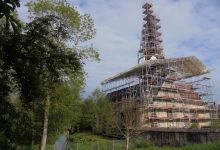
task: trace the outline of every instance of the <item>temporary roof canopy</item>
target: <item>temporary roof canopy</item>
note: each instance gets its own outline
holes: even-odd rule
[[[209,70],[198,58],[194,56],[189,56],[191,57],[184,57],[167,59],[149,60],[139,64],[125,71],[115,75],[103,81],[101,84],[105,84],[111,82],[112,82],[121,78],[126,78],[131,76],[140,75],[144,67],[157,66],[155,65],[167,64],[171,67],[173,67],[181,69],[184,74],[188,74],[184,77],[187,78],[204,74],[209,72]]]

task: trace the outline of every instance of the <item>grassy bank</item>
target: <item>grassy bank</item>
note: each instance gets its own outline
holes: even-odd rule
[[[124,149],[124,142],[121,140],[116,140],[104,137],[105,136],[100,136],[89,133],[78,133],[69,137],[70,142],[73,143],[71,146],[72,149],[75,150],[109,150],[115,149],[113,150],[119,150]]]
[[[70,136],[69,139],[71,142],[71,150],[117,150],[124,150],[124,142],[125,141],[112,139],[101,136],[94,135],[90,133],[77,133],[77,134]],[[178,147],[158,147],[156,146],[152,143],[147,141],[141,140],[131,144],[130,147],[131,150],[220,150],[220,141],[206,143],[198,144],[189,144],[185,146],[177,148]]]
[[[35,145],[33,146],[23,146],[16,148],[19,150],[39,150],[40,149],[40,145]],[[47,144],[46,146],[46,150],[54,150],[54,146],[52,145]]]

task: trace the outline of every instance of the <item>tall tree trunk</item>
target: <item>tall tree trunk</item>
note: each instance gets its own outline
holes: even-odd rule
[[[129,134],[126,134],[126,145],[125,150],[128,150],[129,148]]]
[[[45,105],[44,115],[43,130],[41,140],[40,150],[45,150],[46,146],[47,137],[48,123],[49,113],[50,103],[50,99],[49,95],[47,95]]]

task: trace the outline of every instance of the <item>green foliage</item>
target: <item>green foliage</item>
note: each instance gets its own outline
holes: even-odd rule
[[[82,130],[88,130],[94,132],[94,133],[103,134],[109,131],[107,130],[112,127],[113,123],[113,112],[111,103],[110,103],[105,94],[98,89],[96,89],[91,96],[90,96],[83,102],[81,106],[82,114],[81,120],[80,127]]]
[[[20,7],[20,0],[0,0],[0,19],[4,18],[5,20],[5,26],[6,30],[9,30],[10,26],[12,27],[15,32],[18,28],[20,28],[21,25],[19,21],[16,16],[15,11],[17,7]]]
[[[92,131],[96,120],[95,121],[96,117],[96,106],[95,102],[92,98],[88,98],[82,103],[81,108],[82,113],[83,111],[80,123],[80,128],[83,130],[88,130]]]
[[[79,28],[80,23],[79,25],[80,20],[79,17],[79,13],[65,1],[56,1],[56,2],[53,0],[38,0],[34,1],[31,1],[27,3],[28,9],[30,13],[30,18],[35,18],[36,16],[41,17],[47,15],[55,15],[63,22],[67,23],[70,28],[74,27],[78,27]]]
[[[31,23],[27,24],[25,29],[23,30],[22,34],[14,33],[1,34],[1,66],[0,85],[2,89],[0,93],[1,99],[0,103],[1,111],[0,121],[5,123],[1,123],[2,135],[1,141],[5,144],[0,145],[5,149],[10,149],[4,145],[10,145],[13,147],[19,144],[24,145],[22,144],[28,145],[34,142],[39,142],[44,110],[44,102],[46,95],[50,94],[52,98],[55,89],[60,85],[70,81],[77,81],[77,76],[81,77],[81,84],[83,84],[84,79],[82,69],[82,63],[75,51],[69,48],[62,42],[58,42],[62,36],[57,37],[57,26],[58,21],[56,17],[52,16],[48,16],[40,18],[36,18]],[[10,93],[15,94],[17,91],[19,99],[16,103],[12,103],[9,97]],[[75,92],[79,95],[81,88]],[[57,95],[57,101],[61,99]],[[64,80],[65,76],[68,80]],[[83,87],[79,85],[76,87]],[[58,131],[54,129],[51,131]],[[69,105],[70,102],[66,104]],[[69,112],[67,116],[69,117]]]
[[[12,104],[11,97],[13,91],[15,91],[16,87],[15,85],[16,83],[14,76],[15,72],[11,69],[9,64],[5,60],[7,55],[10,50],[6,48],[7,46],[5,45],[13,44],[9,42],[13,34],[12,31],[18,30],[17,25],[18,25],[16,19],[14,15],[16,7],[19,6],[19,1],[13,0],[4,1],[0,0],[0,123],[0,149],[11,149],[15,147],[16,135],[16,125],[19,116],[17,112],[16,107]]]
[[[109,149],[113,149],[120,150],[124,149],[123,143],[124,142],[120,140],[116,140],[112,141],[111,139],[101,136],[98,136],[91,133],[75,133],[77,134],[72,135],[68,138],[71,143],[73,143],[70,145],[72,145],[70,149],[77,149],[77,148],[81,150],[94,149],[98,149],[102,150]]]
[[[15,11],[16,7],[20,7],[20,0],[10,0],[4,1],[6,0],[1,0],[0,3],[0,18],[2,18],[4,16],[10,16],[11,13]]]
[[[87,42],[95,37],[96,33],[96,29],[94,27],[94,22],[90,15],[86,14],[80,14],[72,7],[65,1],[62,1],[54,2],[54,0],[39,0],[35,1],[32,1],[27,3],[28,9],[29,7],[29,12],[31,13],[30,18],[40,17],[48,15],[53,15],[60,19],[60,26],[65,26],[65,30],[67,34],[66,37],[67,37],[66,42],[72,46],[73,47],[74,47],[76,53],[81,56],[81,58],[85,60],[88,59],[92,59],[99,60],[99,54],[96,49],[91,44],[89,47],[87,43],[86,45],[83,43]]]
[[[143,139],[138,139],[140,140],[136,140],[134,144],[134,147],[137,148],[145,148],[154,147],[155,146],[154,143],[151,142]]]
[[[56,83],[63,82],[63,77],[69,78],[79,70],[81,70],[81,64],[80,59],[74,51],[65,46],[65,44],[61,42],[57,43],[57,28],[60,28],[57,25],[59,21],[56,17],[52,16],[45,16],[47,17],[37,18],[26,26],[26,36],[23,40],[22,47],[22,52],[19,56],[22,61],[17,62],[14,67],[17,73],[17,77],[19,80],[21,87],[21,94],[28,100],[32,101],[35,97],[40,99],[44,98],[38,96],[45,96],[45,92],[50,93],[50,90],[56,86]],[[20,67],[23,66],[23,68]]]
[[[97,141],[101,139],[99,136],[94,135],[90,133],[75,133],[77,134],[70,135],[68,138],[69,141],[78,143],[82,143],[93,142]]]
[[[54,146],[52,145],[48,145],[47,143],[46,148],[45,150],[54,150]],[[33,150],[39,150],[40,145],[39,147],[39,145],[35,145],[30,148]],[[26,149],[29,150],[31,149]],[[22,150],[23,150],[23,149],[22,148]]]
[[[112,105],[106,96],[101,90],[97,89],[93,92],[93,94],[92,96],[96,103],[96,117],[95,128],[93,129],[96,133],[103,134],[107,132],[108,132],[109,129],[112,128],[114,121],[113,110]]]
[[[122,140],[113,140],[102,136],[98,136],[90,133],[76,133],[75,135],[71,135],[70,138],[71,143],[72,141],[72,149],[77,149],[77,148],[81,150],[94,149],[104,149],[102,150],[109,149],[124,150],[124,141]],[[131,148],[131,150],[219,150],[220,146],[220,142],[218,141],[211,142],[198,144],[189,144],[185,146],[179,147],[170,147],[166,146],[160,147],[156,146],[151,142],[140,139],[136,143],[135,142]]]
[[[71,126],[78,127],[81,120],[80,99],[80,92],[84,85],[84,73],[82,64],[85,59],[90,58],[90,52],[95,53],[98,59],[97,52],[91,47],[86,47],[72,46],[68,44],[74,36],[72,31],[77,29],[81,35],[81,43],[94,37],[95,32],[86,33],[87,29],[83,30],[85,21],[81,21],[81,17],[77,11],[73,7],[64,5],[60,3],[51,5],[57,5],[57,7],[52,9],[49,13],[45,13],[41,16],[36,13],[32,21],[16,32],[12,32],[11,28],[7,29],[7,32],[0,30],[0,89],[0,108],[0,120],[1,124],[0,141],[0,149],[10,149],[24,145],[31,145],[31,143],[39,143],[41,133],[45,101],[45,97],[49,95],[51,99],[51,109],[49,119],[49,142],[52,143],[57,136],[63,132],[63,130]],[[0,28],[4,30],[7,16],[3,15],[0,20]],[[84,20],[88,20],[87,26],[93,30],[94,26],[90,22],[94,22],[88,17]],[[46,7],[45,9],[42,1],[41,5],[37,6],[37,9],[43,9],[47,12]],[[12,100],[9,95],[16,95],[16,99]]]
[[[191,124],[191,128],[199,128],[199,123],[197,122],[195,122]]]
[[[38,143],[37,145],[27,146],[28,145],[17,146],[17,150],[39,150],[40,146]],[[46,147],[46,149],[44,150],[54,150],[54,146],[52,145],[47,144]]]
[[[57,53],[55,51],[55,55],[52,54],[56,59],[52,60],[55,64],[50,65],[52,68],[42,72],[44,72],[41,79],[37,83],[45,77],[47,85],[41,82],[41,87],[37,92],[43,93],[40,91],[46,91],[48,92],[39,95],[47,95],[49,91],[49,94],[53,102],[49,118],[53,122],[49,126],[49,139],[53,141],[52,137],[56,137],[60,132],[72,124],[73,127],[78,128],[81,114],[81,111],[76,107],[80,105],[75,101],[79,96],[80,91],[82,86],[78,84],[79,89],[72,89],[68,85],[63,85],[59,83],[55,84],[54,83],[61,79],[66,78],[72,83],[73,80],[77,80],[76,77],[81,76],[80,81],[84,81],[84,73],[81,64],[84,63],[83,61],[90,58],[98,60],[99,55],[95,48],[81,45],[82,43],[92,39],[95,35],[95,30],[93,21],[89,15],[80,15],[76,9],[70,6],[67,2],[63,1],[56,2],[52,0],[38,0],[27,3],[29,10],[31,19],[37,20],[48,17],[55,18],[52,22],[51,26],[45,21],[41,24],[53,28],[42,29],[41,25],[37,26],[33,26],[33,31],[38,30],[40,31],[36,34],[41,33],[46,33],[45,39],[51,39],[50,43],[57,43],[56,47],[60,47],[65,51],[58,55],[64,54],[65,56],[60,59],[60,65],[64,64],[69,64],[60,67],[57,63]],[[47,44],[35,42],[33,43],[37,43],[36,47],[39,48],[39,44],[44,47],[40,49],[45,49]],[[53,74],[51,75],[55,78],[47,78],[51,76],[50,75],[51,70]],[[74,60],[75,65],[71,65]],[[73,87],[78,85],[75,83]],[[50,37],[51,32],[56,34],[52,34]],[[70,59],[66,58],[68,55]],[[36,25],[39,22],[35,22]],[[69,68],[66,71],[65,68]],[[81,82],[82,85],[85,82]],[[45,86],[42,88],[42,84]],[[62,120],[59,118],[65,118]],[[52,55],[49,53],[50,57]],[[73,66],[76,68],[71,68]],[[77,64],[76,62],[80,62]],[[67,89],[71,89],[70,91]],[[76,95],[78,96],[76,99]]]
[[[47,95],[49,95],[52,103],[52,113],[49,117],[52,121],[49,127],[49,137],[50,141],[54,140],[51,135],[57,135],[58,131],[60,134],[62,129],[64,131],[64,127],[63,123],[68,123],[66,118],[69,118],[71,109],[71,108],[67,106],[71,103],[73,97],[68,97],[68,95],[61,97],[63,93],[58,92],[63,92],[62,88],[66,89],[66,94],[73,92],[71,88],[64,84],[70,83],[75,75],[80,75],[82,68],[80,59],[76,53],[64,45],[66,44],[62,42],[57,42],[60,37],[57,32],[60,27],[56,26],[59,21],[56,17],[52,16],[47,16],[45,17],[37,18],[27,25],[26,32],[27,39],[25,37],[24,43],[25,47],[23,48],[22,59],[21,57],[22,62],[16,63],[15,69],[17,73],[17,77],[20,84],[21,94],[23,103],[29,107],[25,107],[33,113],[33,119],[30,119],[34,125],[38,130],[32,135],[36,142],[39,143],[39,133],[41,130],[43,117],[44,107],[45,100]],[[61,111],[54,106],[57,102],[62,108],[66,108],[63,115]],[[55,117],[64,117],[62,121]],[[26,68],[20,68],[21,64]],[[56,114],[53,110],[57,110]],[[79,90],[75,92],[79,93]],[[70,111],[66,110],[70,108]],[[28,56],[27,58],[23,56]]]
[[[80,103],[81,103],[80,92],[83,84],[81,79],[79,76],[79,79],[69,83],[64,83],[56,87],[55,91],[53,93],[51,108],[49,119],[50,121],[48,133],[48,139],[49,143],[54,143],[55,140],[62,134],[64,130],[70,127],[74,127],[76,131],[78,127],[79,129],[79,124],[81,116]]]

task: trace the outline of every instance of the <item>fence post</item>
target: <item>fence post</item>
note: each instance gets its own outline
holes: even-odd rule
[[[113,140],[113,150],[114,150],[114,138]]]

